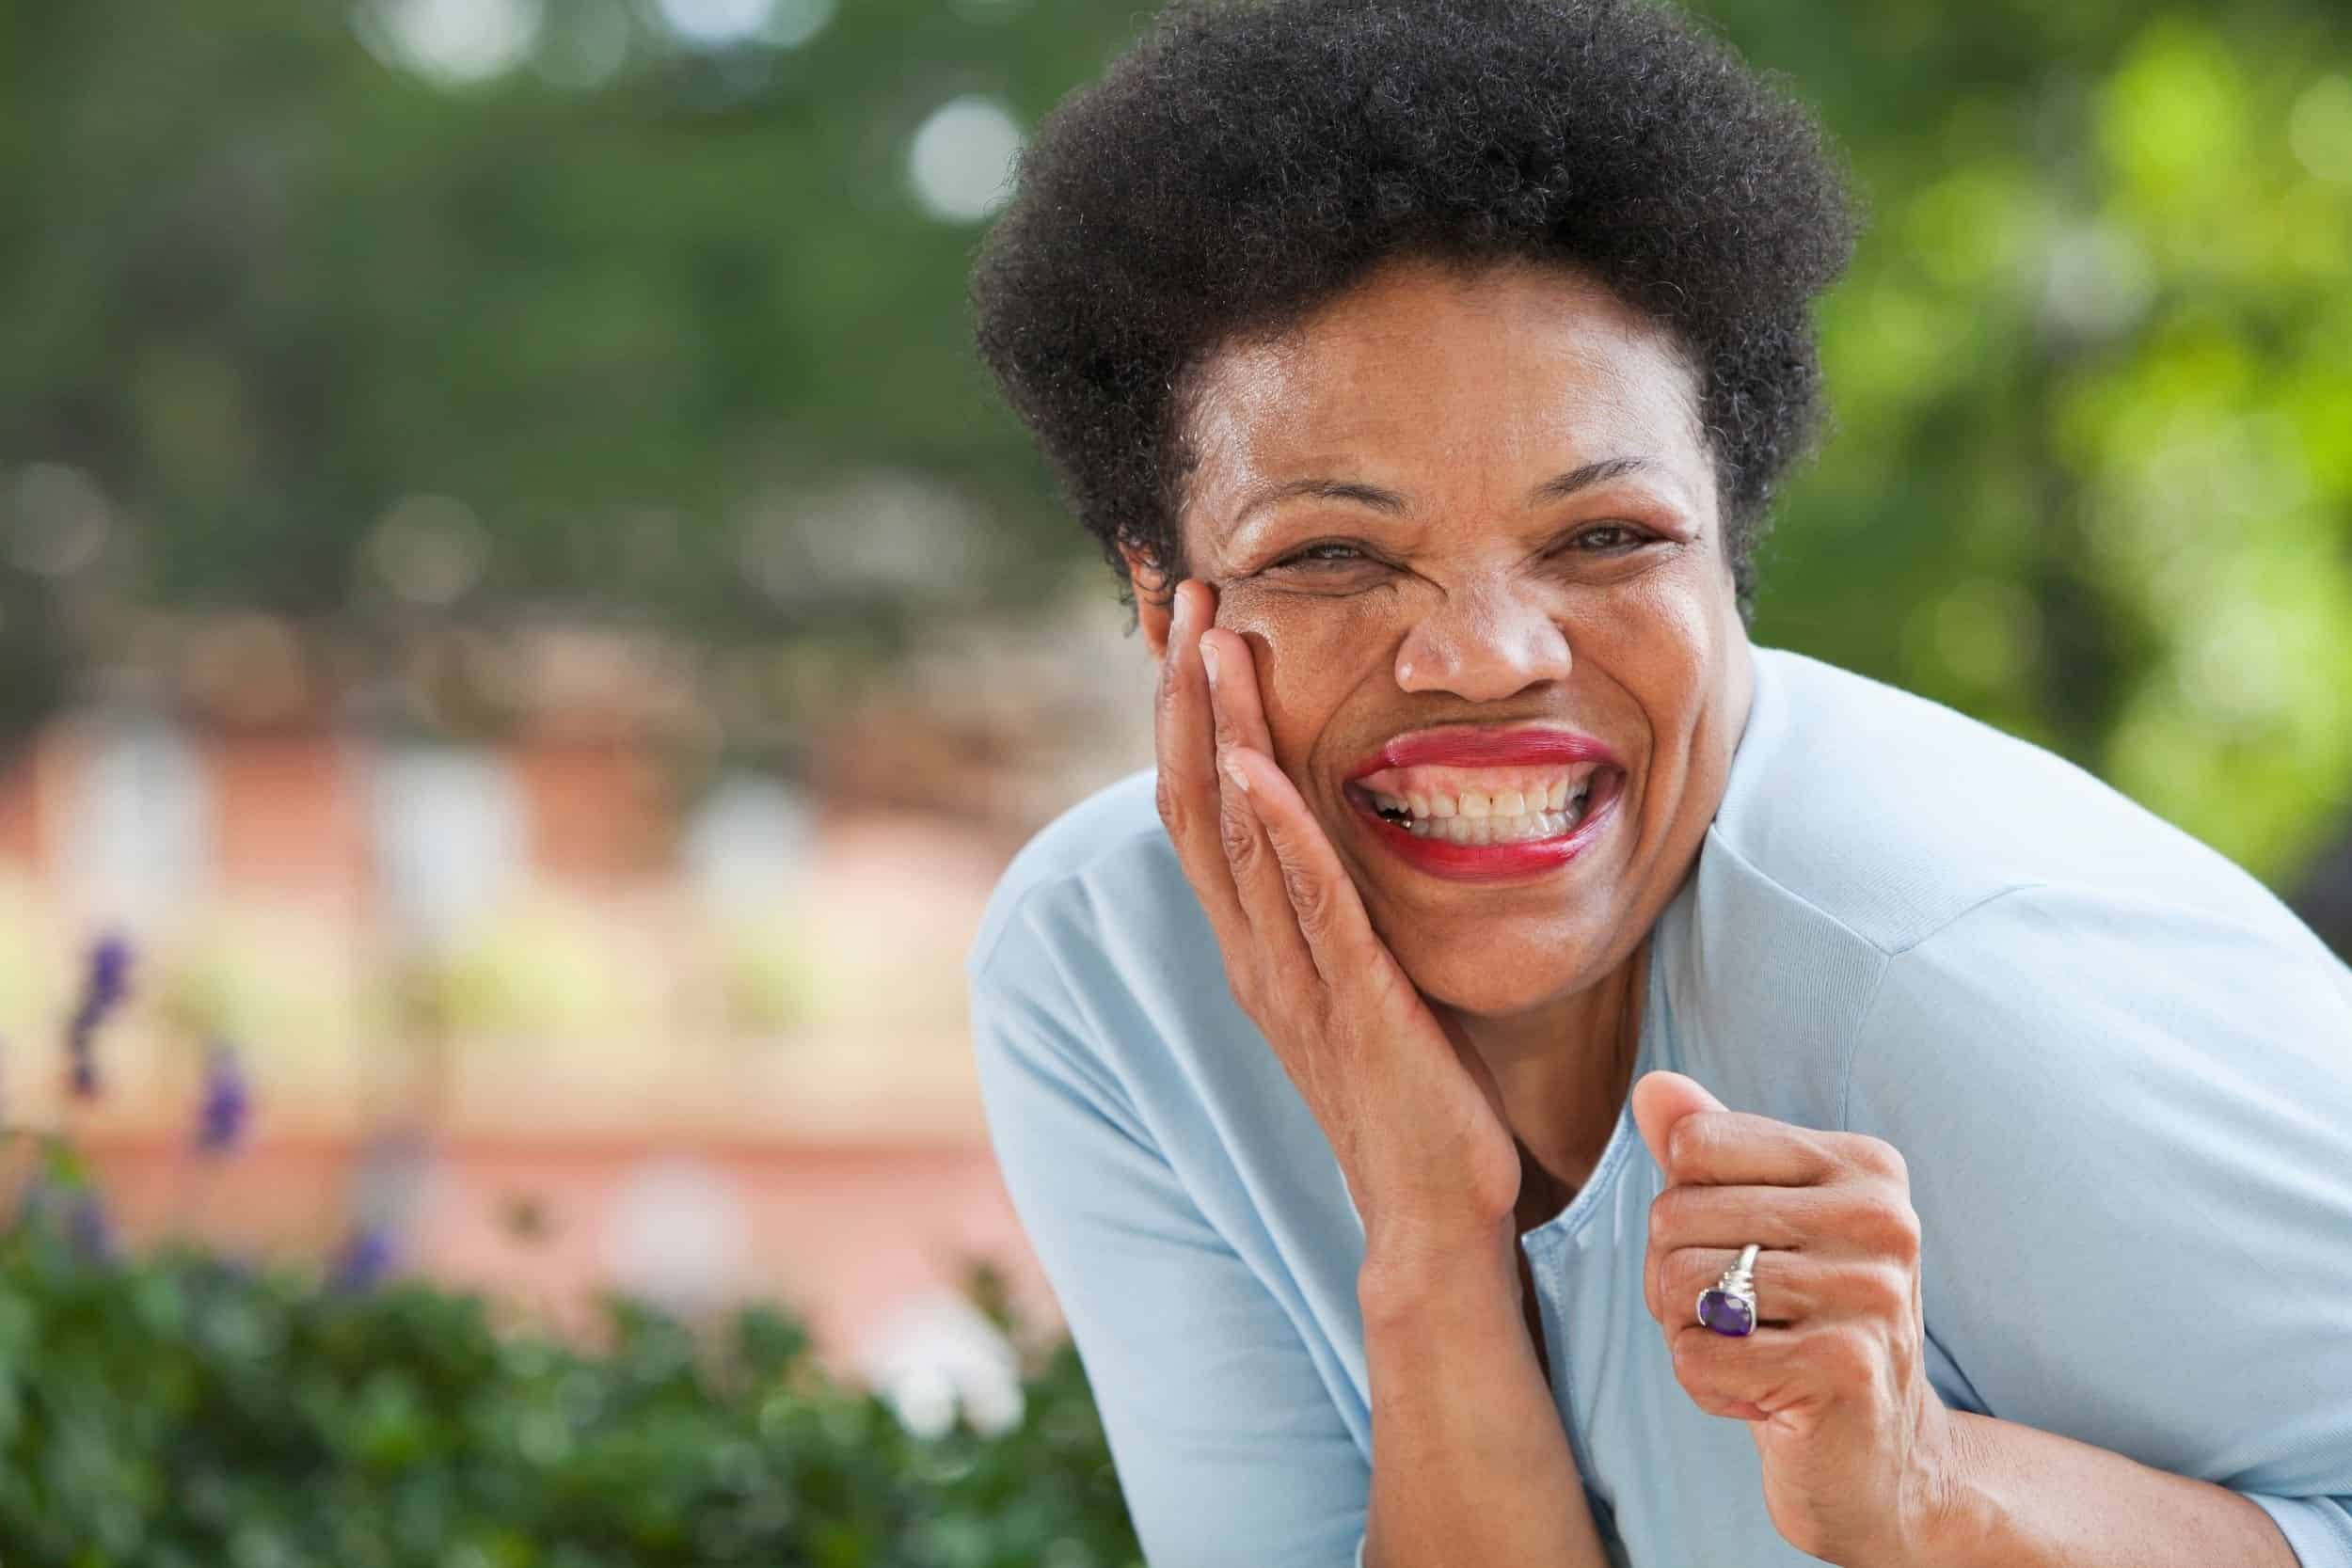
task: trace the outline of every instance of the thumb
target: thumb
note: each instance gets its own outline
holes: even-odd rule
[[[1692,1077],[1667,1069],[1648,1071],[1634,1085],[1630,1094],[1632,1111],[1642,1137],[1660,1171],[1670,1175],[1668,1139],[1673,1124],[1692,1112],[1729,1109]]]

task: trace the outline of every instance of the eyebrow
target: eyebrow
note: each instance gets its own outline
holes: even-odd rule
[[[1226,535],[1229,542],[1239,535],[1243,523],[1253,515],[1279,502],[1305,496],[1325,499],[1353,501],[1391,515],[1401,515],[1408,509],[1406,498],[1395,492],[1359,482],[1323,478],[1309,478],[1284,483],[1252,499],[1239,511]],[[1557,500],[1629,473],[1653,469],[1657,465],[1643,457],[1627,455],[1599,459],[1555,476],[1536,485],[1528,496],[1530,505]]]

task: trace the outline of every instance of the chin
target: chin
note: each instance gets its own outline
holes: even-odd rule
[[[1400,965],[1422,995],[1469,1016],[1502,1018],[1529,1012],[1591,983],[1578,943],[1521,941],[1507,942],[1450,941],[1428,950],[1397,951]]]

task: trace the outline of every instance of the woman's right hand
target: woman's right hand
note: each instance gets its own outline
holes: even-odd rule
[[[1178,583],[1159,686],[1155,732],[1158,812],[1215,931],[1233,997],[1264,1036],[1330,1142],[1366,1230],[1367,1263],[1402,1266],[1511,1234],[1522,1167],[1493,1076],[1458,1025],[1426,1002],[1372,927],[1357,889],[1313,814],[1275,761],[1248,643],[1233,630],[1214,627],[1215,589],[1190,578]]]

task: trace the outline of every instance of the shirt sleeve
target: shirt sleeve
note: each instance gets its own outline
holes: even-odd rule
[[[2352,973],[2291,920],[2272,923],[2050,885],[1999,895],[1889,959],[1850,1062],[1844,1126],[1886,1139],[1904,1155],[1922,1233],[1922,1294],[1927,1334],[1958,1369],[1968,1408],[2106,1448],[2155,1467],[2233,1488],[2268,1512],[2305,1568],[2352,1568]]]
[[[1200,1212],[1087,1033],[1051,956],[1016,931],[971,973],[972,1023],[985,1117],[1012,1202],[1062,1308],[1098,1404],[1115,1467],[1150,1568],[1227,1568],[1255,1562],[1341,1568],[1359,1560],[1371,1474],[1294,1324],[1263,1281]]]

